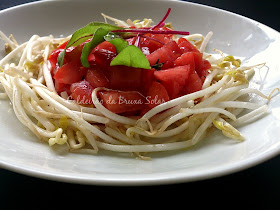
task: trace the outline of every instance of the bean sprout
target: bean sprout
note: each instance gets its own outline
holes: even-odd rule
[[[141,153],[175,150],[191,147],[203,139],[209,132],[210,128],[218,128],[228,137],[239,140],[244,138],[234,126],[239,126],[249,121],[253,118],[257,118],[267,111],[267,104],[260,104],[241,100],[241,96],[252,94],[260,96],[269,101],[273,95],[267,96],[256,89],[250,88],[246,82],[252,75],[258,65],[246,67],[235,67],[232,62],[223,67],[219,66],[221,62],[225,62],[225,53],[215,49],[221,56],[215,60],[212,55],[210,61],[211,67],[204,82],[202,90],[174,99],[159,105],[149,111],[141,117],[136,118],[121,116],[110,111],[103,106],[98,99],[97,92],[105,88],[97,88],[92,91],[93,108],[85,107],[72,100],[67,99],[68,93],[57,95],[49,67],[48,58],[52,50],[60,43],[69,39],[71,37],[61,38],[55,38],[51,36],[40,37],[36,35],[32,36],[29,41],[19,45],[8,38],[5,34],[0,31],[0,36],[13,50],[0,61],[1,72],[0,77],[0,99],[10,98],[16,117],[40,139],[46,141],[49,145],[60,144],[68,144],[70,152],[83,152],[95,154],[101,149],[116,152],[124,152],[138,154],[138,156],[144,158]],[[213,32],[209,32],[205,37],[200,34],[194,34],[183,37],[193,42],[205,58],[210,57],[205,51]],[[124,27],[135,23],[130,20],[125,22],[102,14],[105,19],[109,19]],[[244,109],[251,110],[248,114],[242,115]],[[34,68],[25,67],[30,62]],[[239,77],[234,76],[237,71]]]

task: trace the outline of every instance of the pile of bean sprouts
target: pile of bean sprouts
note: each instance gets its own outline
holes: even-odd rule
[[[18,45],[13,37],[8,37],[1,31],[0,36],[6,43],[6,49],[8,53],[0,62],[1,71],[0,76],[0,95],[1,99],[9,98],[12,103],[14,112],[20,122],[30,129],[40,140],[45,141],[51,146],[55,144],[66,144],[71,152],[78,152],[96,154],[100,150],[106,150],[117,152],[133,153],[143,158],[143,154],[152,152],[176,150],[186,148],[195,145],[216,128],[220,130],[228,137],[241,141],[245,139],[239,131],[235,128],[252,119],[256,119],[265,113],[268,108],[268,102],[271,97],[263,94],[258,90],[249,87],[248,81],[254,73],[254,68],[259,68],[265,64],[247,67],[236,65],[236,60],[240,65],[240,60],[233,58],[216,49],[215,56],[204,52],[207,44],[213,33],[208,33],[205,37],[200,34],[194,34],[183,37],[194,42],[195,46],[203,53],[203,57],[209,60],[212,66],[204,82],[202,90],[174,99],[159,105],[149,111],[143,116],[126,117],[113,113],[107,109],[98,101],[97,92],[103,88],[96,88],[92,94],[93,107],[80,105],[73,100],[68,100],[68,94],[64,92],[58,95],[55,89],[48,60],[50,53],[60,44],[70,39],[70,37],[62,38],[55,38],[51,36],[40,37],[34,34],[26,43]],[[261,104],[248,101],[248,94],[255,94],[264,98],[265,102]],[[244,109],[249,110],[246,114],[241,114]]]

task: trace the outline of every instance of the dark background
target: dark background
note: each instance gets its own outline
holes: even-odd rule
[[[213,179],[188,183],[183,183],[170,185],[137,187],[113,187],[91,186],[63,183],[35,178],[0,169],[0,210],[7,209],[17,206],[21,209],[28,209],[32,207],[51,209],[57,209],[59,203],[65,209],[70,206],[78,205],[80,210],[85,205],[89,208],[149,208],[154,207],[158,208],[163,207],[194,209],[205,209],[222,207],[222,209],[230,209],[234,208],[243,209],[247,208],[254,209],[280,209],[280,166],[280,155],[259,165],[237,173]],[[280,10],[279,1],[269,0],[198,0],[194,1],[189,1],[224,9],[251,18],[280,31]],[[31,1],[23,0],[0,0],[0,10]]]

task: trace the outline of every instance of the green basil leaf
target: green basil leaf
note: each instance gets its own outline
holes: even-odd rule
[[[146,57],[140,49],[133,45],[130,45],[126,47],[111,61],[110,65],[112,66],[119,65],[123,65],[132,67],[137,68],[150,69],[150,65],[149,62]]]
[[[89,68],[90,66],[89,62],[88,61],[88,57],[91,51],[99,44],[104,41],[104,37],[109,31],[104,29],[104,28],[99,27],[95,32],[90,42],[85,43],[85,44],[82,51],[81,58],[81,64],[85,67]]]
[[[125,48],[128,46],[128,42],[121,38],[116,38],[109,41],[109,42],[115,46],[117,53],[118,54]]]
[[[62,66],[64,61],[64,57],[65,55],[66,49],[72,46],[77,46],[90,38],[95,32],[98,28],[102,28],[108,31],[123,29],[122,27],[117,26],[109,24],[97,22],[94,22],[90,23],[84,27],[74,32],[71,38],[67,44],[64,50],[59,55],[57,60],[60,67],[61,66]]]

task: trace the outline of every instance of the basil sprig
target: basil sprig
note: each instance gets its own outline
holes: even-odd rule
[[[111,66],[120,65],[131,66],[129,67],[139,68],[150,69],[150,64],[146,57],[139,48],[133,45],[128,45],[127,41],[120,37],[126,37],[129,35],[124,33],[116,34],[111,31],[119,30],[124,28],[113,25],[104,23],[93,22],[78,30],[74,33],[63,51],[59,55],[57,61],[59,66],[63,66],[66,49],[73,46],[77,46],[89,39],[91,39],[89,42],[85,43],[82,51],[81,58],[81,64],[85,67],[91,67],[88,61],[88,57],[91,51],[99,44],[106,40],[107,40],[111,43],[116,47],[117,55],[110,63]]]
[[[120,27],[113,25],[104,23],[96,22],[92,22],[90,23],[84,27],[74,32],[66,46],[64,50],[64,51],[61,52],[58,57],[58,62],[59,66],[62,66],[64,61],[64,57],[66,52],[66,49],[72,46],[77,46],[82,43],[84,42],[93,36],[97,30],[97,29],[101,28],[105,30],[110,31],[120,29],[122,29],[122,27]],[[91,47],[95,48],[92,46],[91,46]],[[104,37],[103,40],[104,42]]]
[[[108,32],[108,30],[106,30],[100,27],[95,32],[95,33],[90,41],[86,43],[85,44],[82,51],[81,58],[81,64],[85,67],[89,68],[90,66],[89,62],[88,61],[88,57],[91,51],[100,43],[104,41],[104,37]]]
[[[130,45],[126,47],[111,61],[110,65],[112,66],[121,65],[128,66],[136,68],[150,69],[150,65],[149,62],[146,57],[141,50],[137,47],[133,45]]]

